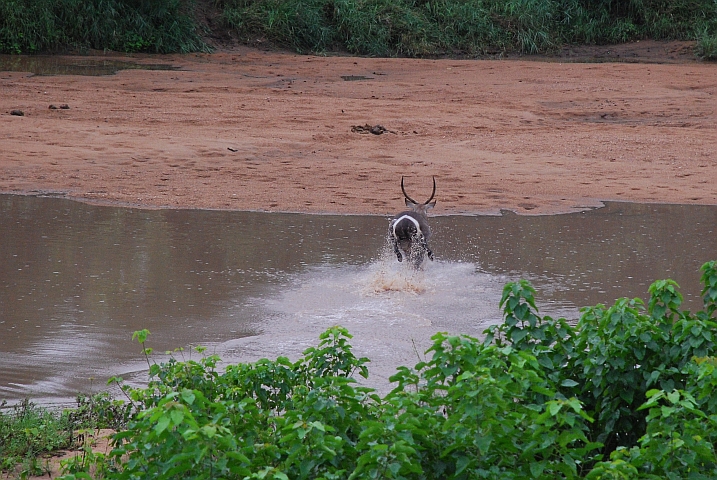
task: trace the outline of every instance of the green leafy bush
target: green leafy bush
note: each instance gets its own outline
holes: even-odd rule
[[[692,383],[698,375],[696,359],[715,356],[717,326],[714,317],[717,289],[715,262],[703,265],[703,274],[705,310],[694,314],[679,309],[682,299],[673,280],[656,281],[649,289],[650,299],[646,310],[640,300],[619,299],[610,309],[600,305],[584,309],[576,328],[571,328],[561,320],[555,321],[548,317],[540,318],[533,313],[532,289],[525,283],[507,285],[503,299],[506,315],[506,324],[494,328],[492,334],[497,344],[510,343],[513,347],[532,352],[565,397],[575,395],[581,402],[587,414],[596,421],[589,424],[588,438],[603,445],[600,450],[605,458],[617,450],[634,447],[644,439],[654,415],[647,409],[656,401],[671,392],[684,391],[694,395]]]
[[[41,455],[69,446],[72,440],[72,430],[69,425],[67,417],[38,407],[27,400],[10,408],[7,412],[3,412],[4,408],[0,409],[0,471],[17,474],[22,477],[34,475],[42,475],[48,471],[47,463],[42,461]],[[7,407],[4,402],[0,407]]]
[[[62,410],[49,409],[32,403],[27,399],[15,405],[9,406],[5,403],[0,404],[0,471],[6,472],[10,479],[13,473],[22,478],[32,475],[42,475],[49,472],[50,455],[55,451],[73,447],[94,430],[103,429],[122,430],[133,413],[131,404],[113,398],[106,391],[90,395],[78,394],[76,407]],[[95,468],[96,464],[103,463],[102,455],[91,451],[90,445],[82,445],[82,454],[69,468],[74,471],[83,472]]]
[[[711,35],[705,31],[698,39],[696,50],[696,55],[704,60],[710,60],[712,61],[717,60],[717,32]]]
[[[124,428],[134,413],[130,404],[118,399],[113,398],[108,392],[100,392],[92,395],[79,394],[76,398],[77,406],[71,409],[65,411],[69,421],[69,426],[75,429],[107,429],[120,430]]]
[[[647,307],[639,300],[620,299],[610,308],[600,305],[583,309],[577,325],[538,315],[532,286],[526,281],[506,284],[500,304],[504,313],[504,324],[487,329],[485,340],[437,333],[427,359],[410,368],[403,365],[391,379],[396,387],[383,398],[356,383],[354,375],[367,376],[366,359],[353,356],[347,330],[336,326],[322,333],[318,347],[308,349],[296,363],[284,358],[228,366],[223,373],[217,370],[218,357],[206,356],[197,361],[150,363],[151,380],[147,388],[124,388],[136,412],[125,429],[114,436],[115,447],[99,476],[124,479],[147,478],[337,479],[341,478],[450,479],[476,478],[601,479],[624,478],[714,478],[717,474],[717,396],[716,320],[717,300],[717,264],[711,261],[702,267],[704,310],[694,313],[679,309],[682,299],[673,280],[656,281],[650,288]],[[136,338],[144,345],[149,331],[136,332]],[[78,478],[85,474],[76,469],[65,478]]]

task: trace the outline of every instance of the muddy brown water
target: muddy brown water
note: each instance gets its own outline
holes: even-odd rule
[[[77,393],[102,390],[108,377],[119,374],[131,382],[141,382],[146,365],[131,332],[147,327],[152,332],[148,345],[158,352],[202,344],[229,362],[287,355],[293,358],[317,342],[318,334],[335,323],[348,327],[356,353],[372,358],[370,384],[382,389],[397,365],[413,365],[430,344],[430,336],[439,330],[478,336],[487,326],[501,321],[498,303],[505,282],[525,277],[534,284],[541,313],[576,320],[580,306],[611,303],[620,296],[647,298],[646,289],[655,279],[672,278],[680,284],[687,309],[701,308],[699,266],[717,256],[717,207],[612,203],[593,211],[553,216],[450,216],[433,218],[435,260],[420,273],[407,270],[386,247],[387,218],[376,216],[336,216],[193,210],[148,210],[90,205],[60,198],[0,195],[0,399],[15,400],[29,396],[46,403],[68,401]],[[197,357],[186,348],[179,358]]]
[[[112,75],[121,70],[179,70],[176,66],[165,63],[144,63],[100,58],[88,56],[33,55],[0,55],[0,71],[9,71],[28,72],[38,75],[80,75],[89,76]]]

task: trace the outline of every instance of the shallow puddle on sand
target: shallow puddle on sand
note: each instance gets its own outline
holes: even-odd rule
[[[141,347],[130,339],[133,331],[147,327],[152,333],[147,344],[158,352],[203,344],[229,362],[285,355],[295,358],[306,348],[316,344],[319,333],[336,323],[349,328],[356,355],[372,358],[370,384],[383,389],[398,365],[413,365],[430,344],[430,336],[439,330],[477,336],[489,325],[501,321],[498,303],[505,282],[525,277],[534,284],[541,313],[576,320],[580,306],[609,303],[622,296],[646,298],[647,286],[656,279],[671,278],[679,282],[688,309],[700,309],[699,266],[717,256],[717,207],[613,203],[594,211],[556,216],[454,216],[433,218],[435,262],[428,263],[424,271],[412,272],[397,262],[385,245],[387,218],[372,216],[333,216],[189,210],[146,210],[93,206],[64,199],[0,195],[0,399],[12,400],[30,396],[44,402],[69,401],[78,391],[103,390],[106,378],[118,374],[132,381],[142,381]]]
[[[94,56],[32,55],[0,55],[0,72],[5,71],[28,72],[38,75],[76,75],[91,76],[112,75],[121,70],[178,70],[179,68],[171,64],[159,63],[146,63],[99,58]]]

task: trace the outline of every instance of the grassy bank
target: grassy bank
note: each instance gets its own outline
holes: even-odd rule
[[[646,38],[657,39],[695,39],[714,36],[717,31],[717,4],[710,0],[632,0],[622,1],[600,0],[300,0],[223,0],[225,21],[248,40],[259,33],[278,44],[303,52],[337,49],[361,55],[384,56],[417,56],[443,54],[492,54],[504,52],[547,53],[564,44],[611,44]]]
[[[11,406],[3,402],[0,406],[0,471],[5,478],[23,478],[46,475],[50,470],[51,457],[58,451],[77,448],[83,444],[81,440],[85,433],[99,429],[123,429],[131,414],[131,407],[113,399],[107,393],[103,392],[90,396],[78,395],[76,406],[67,410],[51,409],[36,405],[27,400]]]
[[[194,16],[193,1],[187,0],[1,0],[0,5],[0,52],[13,54],[26,53],[54,52],[68,49],[78,51],[89,49],[110,50],[125,52],[151,52],[158,53],[189,52],[207,50],[207,46],[202,40]]]
[[[305,53],[334,51],[373,56],[479,55],[509,53],[548,53],[565,44],[610,44],[642,39],[677,39],[698,41],[697,54],[705,58],[717,58],[717,2],[711,0],[343,0],[60,0],[4,0],[0,5],[0,53],[31,53],[64,49],[104,49],[128,52],[140,51],[162,53],[200,51],[208,49],[200,35],[211,33],[197,22],[196,7],[213,7],[219,12],[216,24],[233,30],[243,41],[267,40],[277,46]]]

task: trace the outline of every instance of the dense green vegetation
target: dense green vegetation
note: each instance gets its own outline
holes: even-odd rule
[[[71,430],[66,416],[59,416],[37,407],[26,401],[14,407],[7,413],[0,413],[0,468],[4,471],[12,471],[24,475],[41,475],[46,469],[41,458],[42,454],[70,446],[71,439]]]
[[[336,48],[363,55],[387,56],[396,55],[415,56],[441,54],[478,54],[507,52],[546,53],[565,43],[603,44],[624,42],[643,38],[662,39],[709,39],[717,36],[717,3],[707,0],[434,0],[223,0],[226,21],[247,38],[260,33],[279,44],[293,48],[300,52],[329,50]]]
[[[109,455],[89,452],[65,463],[66,478],[160,478],[314,479],[391,478],[399,479],[536,478],[542,479],[713,478],[717,476],[717,333],[717,261],[702,266],[704,309],[695,313],[680,309],[682,298],[674,281],[662,280],[651,285],[647,305],[638,299],[619,299],[609,308],[602,305],[584,308],[576,326],[538,314],[531,285],[525,281],[507,284],[501,297],[504,324],[487,329],[485,340],[437,333],[426,357],[413,367],[400,367],[391,379],[396,388],[383,397],[356,382],[355,376],[367,377],[367,359],[354,356],[346,329],[335,326],[321,335],[319,344],[294,363],[285,357],[218,368],[219,357],[206,355],[197,360],[151,363],[151,349],[144,348],[150,372],[150,382],[145,388],[122,387],[128,399],[124,403],[104,397],[85,404],[68,416],[97,426],[97,414],[115,423],[114,448]],[[4,446],[8,433],[40,430],[40,426],[0,430]],[[135,332],[135,337],[144,347],[149,331]]]
[[[6,472],[11,479],[13,473],[22,478],[32,475],[41,476],[49,471],[49,454],[58,450],[76,446],[78,437],[90,430],[102,428],[123,429],[131,413],[130,408],[122,402],[112,399],[108,393],[102,392],[92,396],[78,395],[76,408],[59,412],[39,407],[26,400],[10,407],[4,401],[0,406],[0,471]]]
[[[61,50],[67,48],[81,50],[92,48],[129,52],[180,53],[209,50],[201,39],[194,18],[191,0],[0,0],[0,53],[32,53]]]
[[[564,44],[609,44],[641,39],[689,39],[698,41],[697,54],[704,58],[717,58],[717,3],[712,0],[195,0],[202,4],[211,2],[221,13],[224,26],[234,29],[247,43],[262,37],[281,47],[303,52],[342,51],[360,55],[383,56],[479,55],[510,52],[547,53]],[[196,21],[194,0],[1,0],[0,5],[0,53],[31,53],[69,47],[166,53],[207,50],[199,35],[209,32]]]

